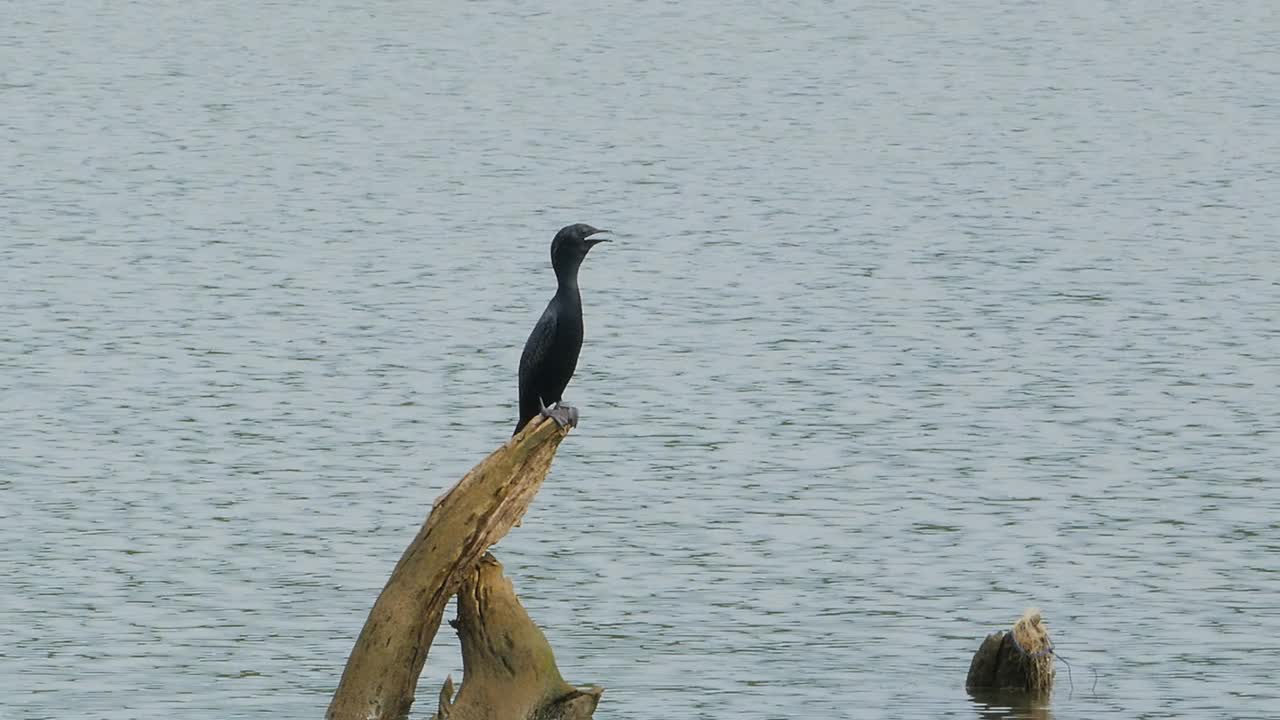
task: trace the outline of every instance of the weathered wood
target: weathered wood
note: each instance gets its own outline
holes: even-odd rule
[[[372,608],[353,649],[326,716],[330,720],[388,720],[407,717],[422,668],[448,602],[488,548],[519,523],[548,472],[558,446],[569,431],[546,418],[535,418],[519,433],[474,468],[438,500],[415,538],[405,551]]]
[[[452,679],[447,679],[440,695],[440,705],[433,720],[586,720],[592,717],[604,689],[594,686],[575,688],[563,679],[556,664],[553,651],[542,632],[532,621],[519,601],[509,580],[503,576],[502,565],[487,553],[464,582],[458,594],[458,617],[455,625],[461,642],[464,668],[463,682],[456,699],[451,699]]]
[[[1051,690],[1054,678],[1053,645],[1038,610],[1031,609],[1025,612],[1009,632],[1001,631],[987,636],[973,657],[965,685],[970,691],[987,690],[1011,691],[1040,694]]]

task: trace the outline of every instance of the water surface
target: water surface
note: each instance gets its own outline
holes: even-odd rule
[[[1269,2],[1070,5],[974,0],[944,3],[561,3],[227,2],[9,3],[0,35],[0,289],[0,718],[320,718],[370,604],[434,498],[511,432],[519,348],[552,289],[546,246],[558,226],[579,220],[620,231],[585,263],[588,344],[568,396],[583,413],[528,517],[496,550],[571,681],[606,685],[600,718],[989,717],[961,688],[972,650],[1029,605],[1040,606],[1074,675],[1034,717],[1274,717],[1280,702],[1280,494],[1276,491],[1280,315],[1280,23]],[[423,672],[424,699],[462,663],[446,627]]]

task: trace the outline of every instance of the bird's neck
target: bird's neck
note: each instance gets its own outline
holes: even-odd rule
[[[578,283],[578,266],[562,269],[556,268],[557,286],[557,296],[563,299],[576,302],[580,302],[580,293]]]

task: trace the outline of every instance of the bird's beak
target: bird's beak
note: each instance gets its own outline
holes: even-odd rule
[[[588,247],[590,247],[603,242],[610,242],[609,238],[588,237],[586,240]],[[591,235],[610,232],[607,230],[597,229],[592,232]]]

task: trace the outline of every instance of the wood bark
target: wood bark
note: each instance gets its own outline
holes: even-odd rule
[[[447,604],[467,578],[472,576],[483,553],[519,523],[550,468],[556,451],[568,430],[545,418],[536,418],[519,433],[475,467],[450,490],[437,499],[431,513],[402,556],[370,612],[353,649],[326,716],[330,720],[388,720],[407,717],[413,701],[417,681]]]
[[[447,679],[440,695],[440,704],[434,720],[584,720],[591,718],[603,691],[600,687],[575,688],[562,678],[549,643],[521,605],[510,581],[503,576],[502,565],[487,553],[464,583],[458,594],[458,617],[454,624],[461,642],[464,667],[463,683],[455,699],[451,698],[452,678]]]

